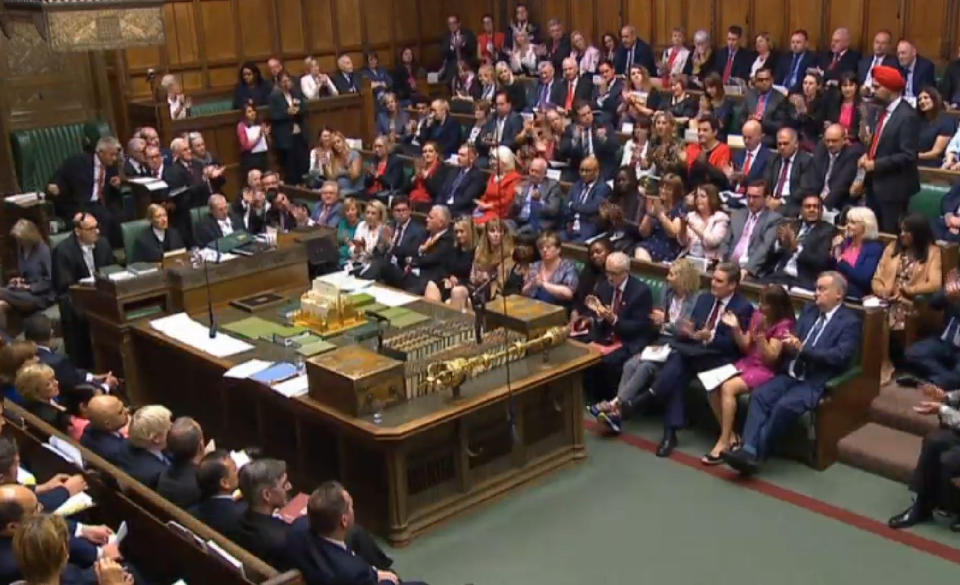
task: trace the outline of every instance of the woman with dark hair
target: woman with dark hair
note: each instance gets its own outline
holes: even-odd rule
[[[615,251],[622,252],[632,257],[639,239],[639,234],[636,224],[628,222],[622,206],[610,200],[601,201],[598,217],[598,224],[599,236],[608,239],[611,243]],[[633,175],[628,171],[631,177]]]
[[[527,34],[533,43],[539,43],[539,30],[537,26],[531,22],[528,8],[525,3],[518,2],[515,7],[515,18],[509,22],[506,30],[505,41],[505,45],[512,49],[514,45],[514,36],[519,32],[523,32]]]
[[[630,168],[638,178],[649,173],[644,167],[651,141],[652,121],[650,117],[641,116],[634,123],[630,139],[625,142],[623,146],[623,152],[621,162],[621,166]]]
[[[790,101],[793,105],[793,118],[798,128],[799,138],[801,145],[810,150],[814,148],[824,131],[827,106],[827,101],[823,94],[822,79],[820,75],[814,72],[809,72],[802,78],[801,93],[797,93],[790,96]]]
[[[544,231],[537,239],[536,243],[540,253],[540,260],[531,264],[527,272],[522,291],[523,295],[545,302],[570,307],[578,282],[576,267],[572,261],[561,257],[561,240],[553,231]]]
[[[708,98],[713,109],[713,117],[719,122],[720,128],[718,135],[718,139],[725,142],[728,132],[733,132],[735,135],[740,133],[740,128],[732,128],[735,112],[735,103],[730,97],[726,96],[721,76],[715,73],[711,73],[703,79],[704,93]]]
[[[889,304],[888,315],[891,340],[884,347],[890,351],[881,368],[881,385],[892,378],[894,363],[899,361],[903,346],[903,334],[908,317],[914,313],[913,299],[918,295],[933,293],[940,289],[942,284],[941,252],[935,243],[929,220],[923,214],[911,213],[902,220],[898,239],[888,244],[878,265],[872,281],[873,294]]]
[[[397,66],[392,77],[394,84],[394,91],[402,106],[408,104],[413,96],[417,91],[417,79],[425,76],[425,70],[415,61],[414,46],[407,46],[402,48],[399,57]]]
[[[708,393],[710,405],[721,428],[720,435],[715,445],[700,461],[706,465],[716,465],[722,462],[721,454],[740,443],[733,430],[736,415],[738,395],[749,392],[772,379],[775,375],[783,352],[783,339],[790,335],[795,322],[794,310],[788,292],[780,285],[765,285],[760,294],[759,310],[754,312],[746,333],[739,328],[735,314],[728,311],[721,316],[721,322],[730,327],[736,344],[743,356],[734,364],[739,374],[723,383],[718,389]]]
[[[590,313],[584,305],[584,301],[587,296],[596,293],[596,288],[605,278],[605,264],[607,256],[615,250],[610,240],[602,237],[593,240],[587,247],[587,262],[585,262],[577,278],[577,285],[573,295],[573,310],[571,316],[571,323],[577,330],[579,316]]]
[[[279,75],[280,85],[274,88],[270,98],[270,113],[273,124],[274,147],[279,160],[284,169],[284,182],[290,185],[297,185],[303,183],[303,177],[309,170],[308,146],[306,137],[308,133],[307,120],[304,110],[306,103],[300,88],[294,83],[289,73],[283,71]]]
[[[242,109],[246,104],[252,102],[256,107],[268,105],[272,84],[262,78],[262,74],[258,66],[253,61],[246,61],[240,67],[238,73],[238,81],[235,88],[232,108],[236,110]]]
[[[365,57],[366,67],[359,72],[361,76],[370,79],[372,90],[377,103],[380,103],[380,99],[383,94],[393,89],[393,82],[390,75],[385,68],[381,67],[378,54],[374,50],[366,53]]]
[[[839,81],[839,92],[833,91],[828,101],[826,112],[826,121],[832,123],[838,123],[846,129],[848,142],[859,141],[862,115],[858,81],[855,72],[846,71],[841,74]]]
[[[484,14],[481,19],[481,30],[477,37],[477,56],[480,63],[491,65],[499,60],[504,51],[505,43],[505,34],[502,32],[496,32],[494,20],[492,14]]]
[[[615,62],[617,50],[619,45],[617,36],[610,32],[604,32],[601,38],[601,45],[599,48],[601,55],[600,61],[606,61]]]
[[[640,207],[640,197],[638,181],[633,168],[626,166],[622,166],[615,174],[613,180],[613,189],[608,201],[619,206],[626,221],[636,224],[639,220]]]
[[[268,168],[267,153],[269,148],[270,126],[261,120],[256,105],[252,102],[248,102],[243,108],[243,119],[238,122],[236,130],[240,151],[240,159],[241,177],[246,177],[250,170],[256,169],[264,172]]]
[[[635,251],[634,256],[639,259],[650,262],[674,262],[683,248],[679,238],[684,214],[684,186],[681,178],[674,174],[665,174],[659,184],[659,196],[646,196],[645,213],[639,224],[639,231],[642,239]]]
[[[7,286],[0,288],[0,314],[17,313],[22,317],[50,306],[53,302],[51,251],[34,222],[23,218],[17,220],[10,232],[16,243],[17,276],[11,279]]]
[[[688,212],[680,230],[679,239],[685,246],[684,252],[688,256],[712,261],[721,260],[725,252],[730,220],[728,214],[723,211],[718,189],[713,184],[703,184],[696,188],[694,203],[694,210]]]
[[[670,94],[669,99],[661,100],[661,109],[667,111],[674,117],[675,121],[678,126],[685,127],[690,118],[695,117],[698,107],[698,98],[687,91],[687,81],[684,75],[675,75],[670,78],[669,86]]]
[[[950,140],[957,128],[956,118],[946,112],[940,93],[935,87],[927,86],[920,91],[917,97],[917,110],[920,115],[921,123],[918,138],[918,166],[927,167],[940,167],[943,160],[944,153]]]
[[[651,117],[660,106],[660,94],[654,87],[649,73],[644,66],[634,64],[630,67],[629,74],[621,94],[621,102],[617,109],[621,122],[635,123],[641,117]]]

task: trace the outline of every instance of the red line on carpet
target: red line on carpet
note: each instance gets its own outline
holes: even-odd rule
[[[685,453],[674,451],[670,458],[672,461],[723,480],[735,483],[745,488],[794,505],[807,510],[932,555],[960,565],[960,549],[918,535],[907,531],[892,529],[884,523],[757,478],[743,478],[736,472],[724,466],[703,466],[698,458]],[[656,453],[657,443],[629,433],[623,433],[616,438],[627,444],[651,453]],[[584,419],[585,428],[599,435],[604,428],[600,423]]]

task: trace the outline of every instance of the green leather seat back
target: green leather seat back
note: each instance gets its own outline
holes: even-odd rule
[[[944,185],[923,183],[919,192],[912,196],[909,202],[909,211],[912,213],[920,213],[932,220],[941,215],[941,204],[944,197],[948,192],[951,187]]]
[[[208,206],[200,206],[196,207],[190,209],[191,217],[191,227],[194,233],[196,234],[197,226],[201,220],[205,217],[210,215]],[[185,233],[180,235],[183,237],[186,237]]]
[[[666,281],[662,279],[650,276],[642,275],[635,275],[638,279],[650,288],[654,307],[658,307],[662,302],[664,296],[666,285]]]
[[[95,135],[106,136],[113,134],[107,122],[97,120],[91,122],[21,130],[11,132],[11,144],[17,178],[22,191],[30,191],[43,190],[59,167],[63,160],[82,151],[82,140],[85,134],[92,139]]]
[[[143,231],[148,228],[150,224],[148,220],[144,219],[132,220],[121,224],[122,237],[125,254],[126,263],[128,264],[132,262],[134,243],[138,235]]]
[[[218,100],[194,104],[191,108],[190,113],[190,117],[193,117],[216,114],[233,110],[232,98],[228,98],[226,99]]]
[[[73,233],[72,230],[66,230],[53,234],[53,233],[49,235],[49,248],[52,250],[60,243],[69,237]]]

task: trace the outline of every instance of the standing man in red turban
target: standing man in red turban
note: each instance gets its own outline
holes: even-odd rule
[[[893,67],[880,65],[872,69],[872,86],[875,103],[882,108],[872,129],[872,137],[868,143],[867,152],[858,160],[858,165],[865,173],[863,181],[854,184],[851,192],[866,192],[868,205],[876,214],[881,231],[888,233],[898,233],[900,220],[907,210],[910,197],[920,190],[917,163],[918,139],[920,120],[915,110],[902,96],[905,86],[905,81],[900,71]]]

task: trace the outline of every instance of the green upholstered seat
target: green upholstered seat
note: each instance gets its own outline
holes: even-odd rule
[[[149,221],[145,219],[140,219],[121,223],[121,227],[123,244],[126,262],[129,264],[132,258],[134,243],[138,235],[150,225]]]
[[[909,211],[912,213],[921,213],[929,219],[935,219],[941,215],[941,204],[944,197],[949,192],[950,186],[944,185],[923,183],[921,186],[921,190],[911,197],[909,204]]]
[[[196,232],[197,226],[202,219],[210,215],[209,207],[205,206],[195,207],[190,209],[191,217],[191,227],[195,234]],[[186,237],[185,233],[180,236]]]
[[[49,247],[51,250],[67,238],[72,234],[72,230],[66,230],[54,234],[50,234],[48,238],[49,240]]]
[[[190,117],[195,117],[216,114],[233,110],[232,99],[227,99],[217,100],[194,104],[191,108],[190,113]]]
[[[650,288],[654,307],[659,306],[662,302],[666,285],[666,281],[661,279],[650,276],[633,275]]]
[[[18,182],[22,191],[30,191],[43,190],[59,167],[63,160],[82,151],[84,137],[93,142],[100,137],[113,134],[107,122],[97,120],[90,122],[20,130],[10,133],[11,145]]]

